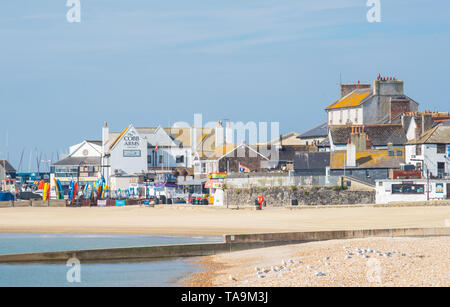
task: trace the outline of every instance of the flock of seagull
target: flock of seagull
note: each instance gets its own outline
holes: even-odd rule
[[[406,256],[406,253],[397,250],[384,252],[374,249],[366,248],[356,248],[352,251],[348,246],[343,246],[344,250],[346,254],[345,259],[349,259],[353,256],[358,256],[364,259],[370,258],[371,255],[375,255],[381,257],[390,257],[396,254],[403,256]],[[304,261],[298,260],[288,259],[290,260],[281,260],[281,266],[271,266],[270,268],[266,268],[254,267],[258,278],[265,278],[271,273],[278,273],[278,276],[282,277],[284,272],[292,271],[292,265],[297,264],[301,265]],[[323,263],[326,267],[327,266],[331,265],[329,261],[331,257],[327,256],[322,259],[318,261]],[[326,276],[326,273],[319,271],[315,271],[315,276],[320,277]],[[237,281],[237,279],[230,274],[229,279],[231,281]],[[311,265],[307,265],[306,267],[308,270],[312,270],[315,268]],[[242,282],[244,283],[248,283],[248,280]]]

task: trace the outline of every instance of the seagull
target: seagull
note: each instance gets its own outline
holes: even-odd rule
[[[310,265],[307,266],[308,269],[312,269],[314,267]]]
[[[265,278],[265,276],[263,275],[258,275],[259,278]]]
[[[348,254],[345,258],[346,259],[350,259],[351,258]]]
[[[400,255],[405,256],[406,256],[406,253],[403,253]]]
[[[284,266],[287,264],[285,260],[282,260],[283,267]]]
[[[322,272],[316,271],[315,274],[317,276],[325,276],[326,274]]]
[[[260,268],[259,267],[255,267],[256,272],[257,271],[260,271]]]
[[[327,262],[326,261],[325,265],[328,266],[331,264]]]
[[[326,256],[328,257],[324,257],[325,262],[326,261],[330,259],[330,257]]]
[[[229,279],[232,281],[236,281],[236,279],[231,275],[230,274]]]

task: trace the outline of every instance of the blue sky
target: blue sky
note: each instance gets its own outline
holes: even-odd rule
[[[65,152],[69,146],[86,139],[100,139],[102,123],[107,120],[112,130],[119,130],[131,123],[137,126],[164,126],[179,121],[193,122],[193,113],[202,113],[205,121],[228,119],[235,121],[278,121],[282,132],[302,132],[326,120],[324,108],[339,96],[339,74],[344,82],[371,82],[379,73],[405,80],[405,93],[420,103],[420,109],[450,111],[450,99],[445,91],[450,83],[450,1],[404,0],[381,0],[381,23],[369,23],[366,19],[367,10],[366,0],[323,0],[319,1],[249,0],[163,0],[81,0],[81,23],[67,23],[65,0],[17,0],[0,2],[0,101],[1,105],[0,158],[5,158],[7,133],[10,161],[18,168],[22,150],[26,151],[21,168],[25,172],[29,167],[30,151],[42,152],[42,160],[56,159],[57,153]],[[31,167],[35,170],[36,158],[33,153]]]

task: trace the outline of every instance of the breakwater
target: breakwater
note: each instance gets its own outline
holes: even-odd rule
[[[224,235],[224,241],[219,243],[182,244],[157,246],[113,248],[82,250],[28,253],[5,255],[0,255],[0,263],[53,263],[64,262],[74,257],[84,262],[129,261],[142,261],[166,258],[191,257],[204,256],[235,251],[291,244],[303,243],[315,241],[372,237],[439,236],[446,236],[450,235],[450,227],[439,227],[437,228],[415,228],[348,230],[304,232],[266,233],[252,234]]]

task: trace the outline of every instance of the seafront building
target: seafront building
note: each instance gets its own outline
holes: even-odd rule
[[[261,176],[299,176],[309,182],[336,183],[338,177],[346,178],[348,185],[352,179],[373,188],[379,180],[397,179],[445,178],[449,172],[447,144],[442,138],[446,120],[450,119],[450,113],[428,112],[418,112],[418,103],[404,94],[404,81],[379,76],[372,84],[341,84],[341,97],[326,108],[327,121],[303,133],[292,132],[264,143],[248,144],[244,140],[235,141],[233,128],[227,123],[218,122],[214,128],[194,127],[137,127],[131,124],[118,132],[111,132],[107,124],[102,127],[102,139],[98,141],[88,140],[70,147],[70,154],[52,165],[51,178],[59,179],[64,187],[68,187],[71,180],[76,178],[82,186],[96,181],[102,175],[112,190],[138,189],[150,183],[160,182],[173,184],[178,183],[187,190],[190,182],[201,190],[207,186],[211,189],[213,174],[226,174],[231,178],[247,178]],[[318,179],[306,180],[308,176]]]

